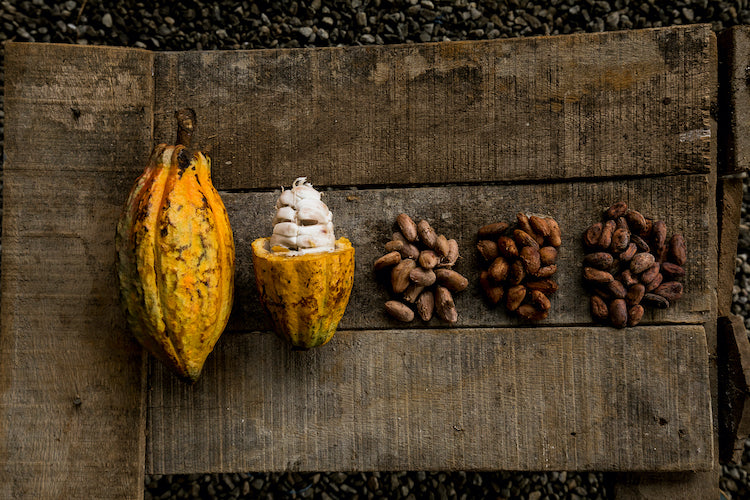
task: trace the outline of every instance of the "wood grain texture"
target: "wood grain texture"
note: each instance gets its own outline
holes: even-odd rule
[[[732,291],[734,283],[735,269],[735,262],[737,251],[743,194],[743,179],[738,177],[719,178],[719,187],[718,212],[720,219],[719,235],[718,280],[718,316],[726,316],[731,314],[732,300]]]
[[[202,123],[198,142],[214,156],[214,177],[219,190],[276,188],[299,175],[309,175],[321,185],[379,185],[565,179],[709,171],[711,163],[711,106],[715,105],[716,69],[716,40],[708,24],[664,29],[507,40],[394,46],[216,52],[156,53],[155,137],[172,137],[173,110],[186,106],[194,107]]]
[[[574,328],[342,331],[327,346],[306,352],[294,352],[272,334],[252,333],[224,338],[206,364],[202,379],[192,388],[181,383],[159,366],[153,366],[151,377],[147,471],[158,473],[252,470],[400,470],[404,469],[649,470],[710,470],[713,460],[705,335],[702,326],[644,326],[621,332],[605,328]]]
[[[722,461],[740,463],[744,449],[744,443],[750,433],[750,403],[748,395],[750,391],[750,344],[744,324],[744,318],[734,315],[719,319],[719,378],[720,382],[719,399],[719,415],[720,457]]]
[[[4,197],[0,355],[0,498],[142,498],[145,450],[144,369],[142,353],[125,329],[124,318],[119,310],[114,270],[114,229],[121,205],[150,148],[153,110],[153,56],[146,51],[7,43],[6,49],[6,161],[4,167]]]
[[[552,216],[559,222],[563,236],[556,277],[561,289],[553,296],[550,316],[543,324],[591,324],[588,299],[582,281],[582,233],[589,225],[601,220],[603,211],[615,201],[624,200],[644,214],[665,221],[670,234],[684,232],[690,257],[685,282],[685,296],[666,311],[652,309],[644,318],[645,323],[702,323],[715,307],[716,269],[716,232],[714,194],[711,182],[705,174],[641,179],[592,182],[436,187],[393,189],[332,190],[324,192],[323,198],[332,210],[337,235],[349,238],[355,246],[355,281],[349,305],[341,323],[344,329],[379,329],[404,327],[384,314],[383,304],[389,297],[388,273],[377,275],[372,270],[373,261],[385,253],[384,246],[394,232],[396,216],[403,210],[417,221],[424,218],[439,232],[458,240],[462,258],[454,268],[470,280],[469,288],[455,296],[460,327],[510,326],[520,324],[501,308],[489,308],[483,299],[478,285],[479,259],[475,246],[477,228],[492,222],[514,220],[517,212],[536,213]],[[274,204],[278,193],[222,193],[236,238],[236,301],[229,328],[233,331],[271,329],[271,324],[259,304],[252,266],[250,244],[257,237],[270,235]],[[446,326],[437,318],[426,325],[418,319],[408,325],[415,328]]]
[[[747,171],[750,166],[750,110],[750,95],[748,91],[750,59],[750,26],[735,26],[723,32],[719,37],[720,59],[720,82],[721,86],[720,103],[721,135],[719,144],[722,151],[722,160],[719,167],[719,173],[726,174]]]

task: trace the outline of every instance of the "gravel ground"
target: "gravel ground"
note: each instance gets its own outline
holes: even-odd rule
[[[226,1],[138,2],[127,0],[114,5],[98,0],[64,1],[0,1],[0,43],[6,40],[128,46],[155,50],[238,49],[405,43],[559,34],[643,28],[695,23],[710,23],[716,32],[737,24],[750,24],[749,0],[729,2],[702,0],[674,1],[636,1],[554,0],[546,3],[523,0],[472,2],[465,0],[319,0],[274,2]],[[595,472],[481,473],[460,471],[448,473],[407,472],[276,474],[250,473],[145,477],[145,499],[190,498],[462,498],[595,499],[611,497],[610,475]],[[746,183],[734,294],[734,312],[744,316],[750,329],[750,195]],[[733,498],[749,498],[750,440],[741,464],[722,467],[721,487]],[[0,149],[2,145],[4,112],[0,109]],[[4,74],[0,69],[0,85]]]

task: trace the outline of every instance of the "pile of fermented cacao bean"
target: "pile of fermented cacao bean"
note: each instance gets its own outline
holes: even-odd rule
[[[561,241],[561,231],[556,221],[549,217],[529,216],[518,212],[516,225],[512,228],[509,223],[501,222],[487,225],[479,229],[477,247],[486,268],[480,272],[480,285],[488,301],[494,305],[503,301],[507,310],[527,320],[536,321],[544,319],[548,316],[551,305],[549,296],[557,290],[558,285],[552,278],[557,269],[556,261]]]
[[[390,282],[392,291],[396,298],[385,303],[386,312],[394,318],[403,322],[410,322],[415,318],[413,306],[423,321],[429,322],[435,312],[445,322],[454,323],[459,319],[452,294],[464,290],[468,285],[468,279],[452,269],[459,257],[458,241],[437,233],[425,219],[416,224],[408,214],[400,213],[396,220],[399,230],[394,233],[391,240],[385,246],[386,254],[375,261],[374,268],[376,272],[390,272]]]
[[[675,234],[667,241],[667,227],[664,221],[648,219],[636,210],[629,209],[625,201],[613,203],[604,213],[605,221],[595,223],[584,232],[583,243],[587,253],[583,260],[583,278],[591,293],[591,312],[595,320],[619,328],[637,325],[642,319],[645,306],[666,309],[683,295],[683,286],[680,281],[685,275],[684,265],[687,259],[686,243],[682,234]]]

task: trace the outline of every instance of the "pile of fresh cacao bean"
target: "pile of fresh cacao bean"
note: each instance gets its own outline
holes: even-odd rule
[[[390,282],[392,291],[396,298],[385,303],[386,312],[394,318],[403,322],[411,322],[415,317],[413,306],[423,321],[430,321],[434,312],[446,322],[454,323],[459,319],[452,294],[464,290],[468,285],[468,279],[452,269],[459,257],[458,242],[454,239],[448,239],[442,234],[438,234],[425,219],[416,224],[408,214],[400,213],[396,221],[399,229],[385,246],[386,254],[375,261],[374,268],[376,272],[390,272]]]
[[[548,317],[551,306],[549,296],[557,290],[558,285],[552,278],[557,269],[556,262],[559,248],[562,242],[560,229],[555,219],[517,213],[517,224],[513,227],[502,221],[479,228],[477,248],[481,256],[485,268],[480,275],[480,285],[488,301],[493,305],[504,301],[506,309],[526,320],[537,321]]]
[[[625,201],[613,203],[604,213],[605,221],[595,223],[584,232],[583,243],[587,253],[583,260],[583,278],[591,293],[591,312],[595,320],[619,328],[637,325],[642,319],[645,306],[666,309],[683,295],[683,286],[680,281],[685,275],[684,265],[687,259],[686,243],[682,234],[675,234],[667,241],[667,227],[664,221],[648,219],[636,210],[629,209]]]

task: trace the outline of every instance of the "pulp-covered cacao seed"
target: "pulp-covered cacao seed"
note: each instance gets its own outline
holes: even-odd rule
[[[411,217],[404,213],[400,213],[397,217],[396,221],[402,233],[408,242],[416,242],[418,238],[417,226]]]
[[[397,265],[401,260],[401,254],[397,251],[392,251],[376,260],[373,266],[376,271]]]
[[[431,226],[427,220],[421,220],[417,225],[417,232],[420,239],[427,247],[431,248],[435,248],[437,240],[437,235],[434,230]]]
[[[438,285],[435,289],[435,311],[440,318],[450,323],[455,323],[458,319],[458,315],[451,292],[445,287]]]
[[[453,292],[460,292],[467,288],[468,284],[468,279],[456,271],[447,269],[438,269],[435,273],[437,278],[437,282],[441,285]]]
[[[416,301],[416,305],[417,311],[423,321],[428,322],[432,317],[434,309],[435,302],[434,301],[434,295],[433,290],[429,289],[423,291],[418,297]]]
[[[416,262],[411,259],[404,259],[393,268],[391,276],[391,283],[394,293],[399,294],[405,291],[410,283],[410,274],[412,270],[416,268]]]

